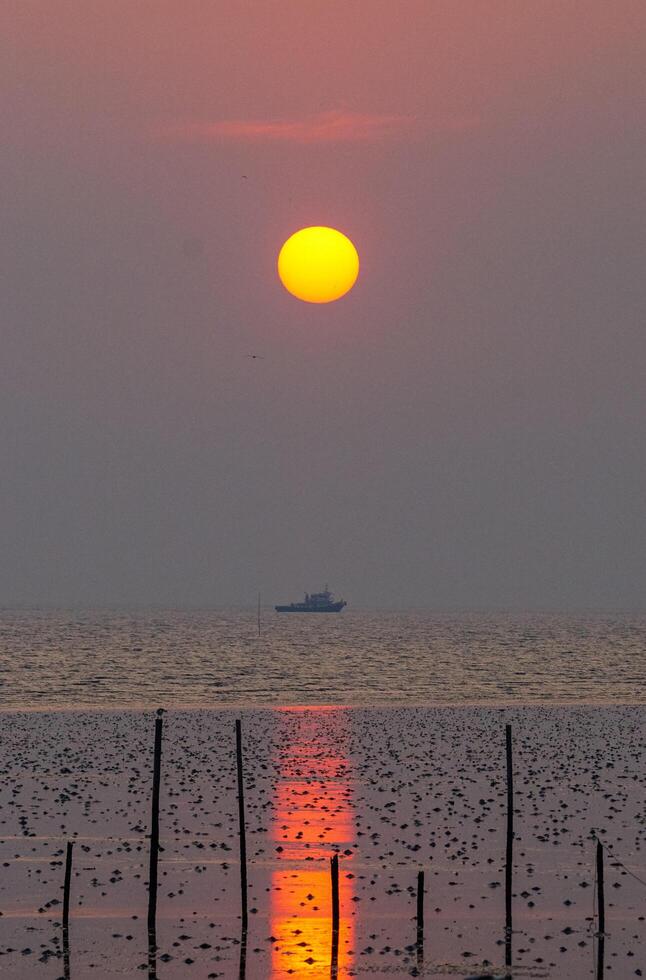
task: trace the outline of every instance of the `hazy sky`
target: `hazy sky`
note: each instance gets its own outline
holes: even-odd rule
[[[355,605],[406,605],[436,608],[645,608],[646,594],[646,5],[642,0],[77,0],[5,0],[0,7],[0,97],[1,115],[0,604],[144,604],[203,605],[292,599],[327,582]],[[336,225],[355,241],[363,267],[355,290],[338,303],[305,305],[285,293],[274,272],[277,252],[289,233],[307,224]]]

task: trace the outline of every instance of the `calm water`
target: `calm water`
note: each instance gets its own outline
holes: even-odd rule
[[[450,614],[402,613],[347,611],[335,616],[280,615],[264,610],[262,636],[258,637],[255,610],[212,612],[157,611],[148,613],[3,611],[0,615],[0,706],[16,708],[40,707],[259,704],[359,704],[363,705],[570,702],[646,702],[646,617]]]

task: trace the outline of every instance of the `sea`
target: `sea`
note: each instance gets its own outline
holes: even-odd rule
[[[300,705],[419,706],[570,704],[646,704],[646,615],[466,613],[351,610],[329,615],[287,615],[268,610],[244,609],[187,611],[158,609],[145,611],[4,610],[0,612],[0,709],[142,708]]]

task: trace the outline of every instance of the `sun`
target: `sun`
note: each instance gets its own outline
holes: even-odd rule
[[[310,303],[326,303],[339,299],[352,288],[357,279],[359,271],[359,259],[357,251],[350,239],[338,230],[323,226],[312,226],[301,229],[290,236],[283,245],[278,256],[278,275],[285,288],[297,298]]]

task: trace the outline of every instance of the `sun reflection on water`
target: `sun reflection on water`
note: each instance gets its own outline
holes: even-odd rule
[[[343,977],[352,962],[354,924],[351,915],[353,893],[352,878],[348,876],[354,832],[348,758],[339,755],[339,727],[346,723],[342,712],[330,713],[326,721],[335,726],[334,739],[325,737],[329,728],[321,724],[321,709],[298,711],[298,718],[285,718],[285,736],[279,758],[279,778],[272,834],[279,866],[271,876],[271,928],[273,937],[272,978],[303,977],[312,980],[330,976],[332,929],[330,860],[336,848],[341,854],[339,884],[340,916],[338,976]],[[285,715],[295,715],[294,709],[286,709]]]

